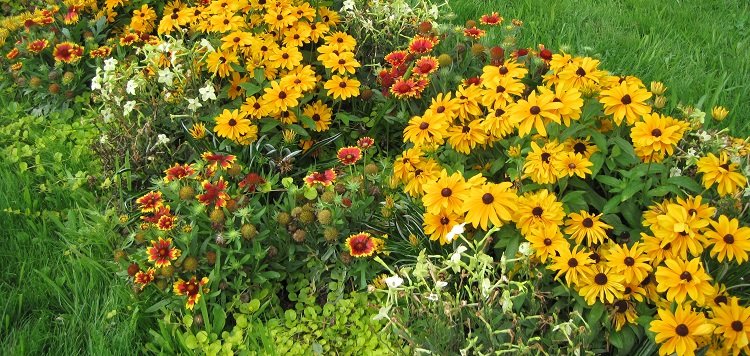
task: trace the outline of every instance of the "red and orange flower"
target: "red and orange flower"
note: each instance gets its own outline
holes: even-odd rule
[[[307,185],[311,187],[316,184],[320,184],[323,186],[330,186],[335,180],[337,176],[334,170],[328,169],[322,173],[316,172],[318,171],[312,173],[304,178]]]
[[[212,152],[205,152],[201,156],[207,163],[215,168],[217,165],[225,169],[230,167],[236,160],[236,156],[232,155],[215,154]]]
[[[40,39],[32,41],[27,45],[27,50],[32,53],[37,54],[44,50],[48,45],[49,42],[45,39]]]
[[[428,75],[438,70],[439,64],[437,58],[430,56],[426,56],[417,60],[414,65],[413,73],[421,75]]]
[[[6,58],[10,60],[14,59],[18,56],[20,52],[18,49],[19,48],[13,48],[11,51],[6,54]]]
[[[160,268],[171,265],[171,261],[176,260],[181,255],[181,251],[172,245],[172,238],[164,239],[159,237],[158,241],[151,241],[152,246],[147,249],[149,263],[153,261],[156,268]]]
[[[487,33],[483,30],[479,29],[476,27],[470,27],[472,28],[468,28],[464,29],[464,35],[467,37],[474,39],[479,39],[485,35]]]
[[[417,97],[420,92],[418,88],[418,83],[413,79],[408,79],[398,78],[393,84],[390,89],[391,94],[398,98],[413,98]]]
[[[374,139],[370,137],[363,137],[357,140],[357,146],[363,151],[368,149],[374,145]]]
[[[362,156],[362,152],[360,148],[355,146],[347,146],[349,147],[344,147],[338,150],[337,156],[340,162],[345,165],[352,165],[359,161]]]
[[[258,185],[265,184],[266,180],[258,174],[253,172],[248,174],[247,174],[245,178],[241,181],[238,184],[240,188],[252,193],[256,191]]]
[[[137,199],[136,201],[142,213],[154,212],[158,208],[163,205],[162,193],[159,191],[152,191]]]
[[[409,52],[416,54],[424,54],[430,52],[439,42],[437,38],[421,36],[418,35],[414,37],[410,43],[409,48]]]
[[[383,243],[380,239],[372,237],[368,232],[361,232],[360,233],[349,236],[346,241],[346,245],[349,252],[352,257],[361,258],[370,256],[377,252]]]
[[[199,282],[196,276],[193,276],[190,280],[186,281],[179,279],[174,283],[173,288],[174,293],[179,296],[187,295],[187,299],[186,308],[192,310],[201,297],[201,292],[206,293],[209,291],[205,286],[208,284],[209,280],[207,277],[203,277]]]
[[[203,204],[207,206],[211,206],[212,205],[216,208],[220,208],[225,206],[227,201],[231,198],[225,191],[227,187],[227,184],[223,177],[219,177],[219,180],[214,184],[207,180],[202,183],[202,186],[205,192],[206,193],[197,195],[197,199]]]
[[[73,43],[69,42],[63,42],[56,45],[54,50],[53,55],[56,61],[70,64],[76,62],[80,59],[83,54],[83,47]]]
[[[140,40],[140,36],[134,33],[129,33],[120,37],[119,42],[121,46],[128,46],[132,45]]]
[[[90,58],[102,58],[109,57],[109,54],[110,56],[112,50],[111,47],[107,46],[102,46],[98,48],[93,50],[92,49],[89,53]]]
[[[155,268],[149,268],[147,272],[141,271],[137,272],[134,277],[134,282],[136,285],[140,285],[140,290],[142,290],[150,283],[154,280],[155,276]]]
[[[158,229],[164,231],[169,231],[173,229],[176,223],[177,219],[177,217],[173,215],[169,214],[165,215],[160,216],[156,224]]]
[[[409,56],[409,52],[402,50],[398,50],[392,52],[385,56],[385,59],[391,66],[396,67],[400,66],[406,62]]]
[[[171,182],[175,180],[180,180],[195,174],[195,171],[192,164],[187,164],[181,165],[175,162],[174,166],[169,168],[164,171],[166,175],[164,179],[166,183],[167,182]]]
[[[480,19],[480,23],[484,25],[491,25],[489,26],[499,25],[504,21],[503,17],[501,16],[496,12],[492,12],[490,15],[486,14],[482,15]]]

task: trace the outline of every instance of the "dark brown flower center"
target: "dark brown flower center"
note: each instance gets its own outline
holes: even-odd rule
[[[721,295],[714,298],[714,303],[718,305],[722,304],[726,304],[728,302],[728,298],[726,296],[722,295]]]
[[[445,112],[446,108],[443,106],[439,106],[436,110],[437,113],[440,114],[444,112]]]
[[[339,83],[339,87],[342,88],[346,88],[347,86],[346,82],[344,81],[343,81]]]
[[[346,64],[346,60],[344,59],[340,59],[338,62],[339,65],[343,65]]]
[[[429,128],[429,123],[425,122],[422,122],[419,127],[420,130],[425,130]]]
[[[632,100],[630,96],[631,95],[626,94],[621,99],[621,103],[625,105],[631,104]]]
[[[734,241],[734,236],[731,234],[727,234],[723,237],[723,241],[727,244],[733,244],[735,240]]]
[[[543,241],[544,245],[547,246],[551,246],[552,242],[553,241],[549,238],[545,238]]]
[[[470,132],[471,130],[469,126],[463,126],[462,130],[462,134],[463,133],[465,134]]]
[[[505,112],[505,110],[501,109],[496,109],[495,112],[495,117],[498,117],[502,116]]]
[[[742,322],[738,320],[736,320],[731,323],[731,327],[734,331],[738,332],[742,331],[744,326]]]
[[[628,305],[626,301],[624,300],[618,300],[618,301],[614,303],[614,305],[616,312],[620,313],[624,313],[627,311],[628,307]]]
[[[452,190],[449,188],[443,188],[441,191],[441,196],[444,197],[450,197],[452,194]]]
[[[571,163],[568,164],[568,168],[572,170],[575,169],[576,169],[576,164],[571,162]]]
[[[574,268],[578,266],[578,262],[576,258],[570,258],[567,263],[570,268]]]
[[[607,284],[607,275],[603,273],[598,273],[594,278],[594,282],[599,285],[602,286]]]
[[[491,204],[494,200],[494,196],[493,195],[489,193],[485,193],[482,197],[482,202],[487,205]]]
[[[321,120],[321,119],[320,115],[316,113],[317,114],[312,115],[311,119],[316,122]]]
[[[680,324],[676,327],[675,331],[678,336],[684,337],[688,335],[689,334],[689,330],[687,326],[684,324]]]
[[[593,227],[594,223],[592,219],[590,218],[585,218],[584,220],[583,218],[582,224],[584,227],[589,228]]]
[[[585,143],[579,142],[573,145],[573,149],[575,153],[583,154],[587,152],[587,146]]]
[[[625,265],[628,266],[633,266],[635,263],[635,261],[633,257],[627,256],[624,260]]]
[[[576,70],[575,74],[581,77],[582,77],[586,76],[587,72],[581,67],[580,67]]]
[[[287,53],[283,53],[281,57],[286,60],[287,59],[289,58],[289,54]]]
[[[499,85],[496,89],[496,93],[502,93],[506,90],[504,86]]]
[[[657,128],[656,128],[651,131],[652,136],[656,137],[660,137],[662,134],[661,130]]]
[[[284,99],[288,96],[287,95],[284,91],[280,91],[282,92],[279,92],[278,96],[280,99]]]
[[[539,106],[533,105],[535,106],[530,107],[530,112],[532,115],[536,115],[540,113],[541,110]]]
[[[499,68],[499,73],[502,75],[508,74],[509,70],[507,67],[503,66]]]
[[[545,152],[541,154],[541,160],[545,163],[550,163],[551,154],[546,152]]]
[[[680,274],[680,279],[684,280],[688,282],[691,282],[692,280],[692,276],[689,271],[685,271]]]
[[[450,220],[446,217],[441,217],[440,222],[442,225],[446,225],[449,224]]]
[[[232,119],[229,120],[228,123],[229,126],[234,126],[238,123],[237,122],[236,120],[232,118]]]
[[[532,214],[536,217],[541,217],[544,211],[545,210],[541,207],[537,206],[532,209]]]

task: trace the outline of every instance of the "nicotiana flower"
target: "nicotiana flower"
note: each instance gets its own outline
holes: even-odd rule
[[[200,41],[200,45],[202,49],[206,49],[209,52],[214,52],[215,50],[214,48],[208,39],[204,38]]]
[[[161,145],[159,144],[165,145],[169,143],[170,141],[170,139],[164,134],[159,134],[157,137],[157,145]]]
[[[459,262],[461,258],[461,254],[467,251],[467,247],[466,247],[462,245],[458,246],[453,254],[451,254],[450,261],[454,263],[455,263]]]
[[[104,61],[104,65],[103,67],[104,71],[110,72],[115,70],[118,62],[117,59],[113,58],[109,58]]]
[[[396,288],[402,285],[404,280],[400,277],[396,275],[390,277],[387,277],[385,280],[387,286],[392,289]]]
[[[465,223],[461,223],[452,227],[451,231],[446,234],[445,238],[447,242],[451,242],[456,236],[464,233],[464,227]]]
[[[216,97],[214,88],[212,84],[207,82],[205,86],[199,89],[199,92],[203,101],[214,100],[216,100]]]
[[[131,95],[135,95],[135,90],[138,86],[137,82],[133,79],[131,79],[127,82],[126,87],[126,93],[130,94]]]
[[[132,101],[127,101],[123,106],[123,114],[124,116],[128,116],[133,109],[135,108],[136,102],[131,100]]]
[[[194,98],[189,98],[185,99],[188,101],[188,109],[192,111],[196,111],[198,109],[202,107],[202,105],[198,97]]]
[[[169,68],[165,68],[158,71],[158,79],[157,81],[164,84],[168,86],[173,86],[174,74]]]

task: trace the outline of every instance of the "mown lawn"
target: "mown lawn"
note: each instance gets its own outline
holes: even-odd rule
[[[600,57],[604,68],[619,74],[633,74],[648,82],[654,80],[663,81],[669,88],[669,100],[697,104],[705,111],[716,105],[723,105],[730,110],[729,118],[715,126],[728,127],[737,137],[750,135],[750,73],[750,2],[743,0],[712,1],[694,0],[661,1],[651,0],[521,0],[513,1],[449,0],[456,15],[454,23],[462,23],[468,19],[477,19],[484,13],[497,11],[508,21],[515,17],[525,23],[519,39],[522,46],[536,46],[541,43],[554,50],[566,47],[575,54]]]

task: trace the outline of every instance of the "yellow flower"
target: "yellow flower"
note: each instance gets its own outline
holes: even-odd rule
[[[346,77],[342,77],[337,75],[333,75],[331,79],[324,84],[324,88],[327,89],[327,94],[335,99],[340,98],[341,100],[345,100],[349,98],[354,96],[358,96],[360,93],[359,87],[360,83],[358,80]]]
[[[560,124],[561,120],[560,116],[554,112],[564,107],[562,103],[554,101],[555,96],[550,93],[537,95],[537,92],[532,92],[526,100],[521,99],[509,107],[511,121],[518,126],[519,132],[519,136],[524,137],[531,133],[532,128],[536,128],[538,134],[545,137],[547,136],[546,125],[550,120]]]
[[[481,125],[481,120],[478,119],[466,122],[453,126],[448,129],[448,143],[458,152],[468,155],[475,146],[484,144],[487,140],[487,136]]]
[[[193,124],[193,125],[189,131],[190,134],[194,139],[199,140],[205,137],[206,133],[206,128],[204,124],[200,122]]]
[[[532,193],[528,193],[518,198],[518,203],[514,210],[515,214],[516,227],[524,234],[530,233],[532,229],[541,228],[550,229],[562,225],[565,214],[563,208],[563,204],[557,200],[554,194],[545,189]]]
[[[680,122],[669,117],[664,117],[657,113],[645,114],[642,122],[637,122],[631,131],[631,138],[635,149],[643,148],[647,149],[646,153],[651,152],[665,152],[669,154],[673,154],[674,148],[682,137],[684,132],[684,127]]]
[[[599,101],[604,105],[604,113],[607,115],[612,115],[615,122],[620,125],[625,117],[630,126],[640,120],[641,116],[651,112],[651,107],[645,102],[652,96],[647,90],[636,85],[628,85],[626,81],[623,82],[611,88],[601,92]]]
[[[466,213],[465,221],[472,224],[475,228],[478,227],[486,231],[490,222],[496,227],[501,227],[505,223],[512,220],[512,213],[515,206],[516,196],[514,192],[510,190],[512,183],[507,182],[497,184],[489,183],[477,188],[471,189],[463,204],[463,209]]]
[[[311,128],[312,127],[308,127],[303,121],[303,126],[306,128],[310,128],[314,131],[319,132],[326,131],[330,127],[332,115],[332,110],[326,105],[321,101],[319,100],[314,103],[306,105],[303,111],[303,114],[308,117],[314,122],[315,126]]]
[[[650,87],[651,91],[654,95],[661,96],[666,92],[667,88],[662,82],[654,81],[650,82]]]
[[[439,178],[435,181],[424,185],[424,190],[425,194],[422,201],[426,211],[437,214],[444,210],[458,214],[464,214],[463,205],[468,196],[468,187],[463,176],[458,172],[448,175],[447,171],[442,170]]]
[[[586,174],[593,174],[589,167],[593,166],[593,163],[580,154],[572,152],[568,152],[553,161],[553,166],[557,172],[558,178],[577,176],[585,180]]]
[[[714,230],[705,233],[709,243],[714,245],[710,253],[711,257],[716,257],[719,262],[723,261],[725,257],[730,261],[736,260],[740,264],[748,260],[748,251],[750,251],[750,228],[746,227],[739,227],[739,221],[736,219],[728,219],[726,215],[721,215],[718,220],[710,223]]]
[[[728,302],[717,307],[713,308],[714,316],[713,323],[717,325],[714,333],[719,335],[723,340],[724,351],[738,356],[743,350],[747,352],[747,348],[750,343],[750,308],[740,306],[738,298],[732,297]]]
[[[607,237],[606,229],[612,229],[612,226],[600,221],[601,215],[594,215],[582,210],[580,213],[570,213],[566,224],[565,233],[570,235],[575,240],[577,244],[581,244],[585,238],[587,241],[587,245],[590,246],[603,243],[605,238]]]
[[[296,88],[290,88],[281,86],[278,81],[272,81],[270,87],[266,88],[260,100],[262,105],[266,105],[282,112],[297,106],[299,104],[298,99],[300,99],[302,95]]]
[[[239,140],[241,136],[250,132],[250,120],[240,115],[238,110],[232,110],[224,109],[221,115],[220,115],[215,118],[216,124],[214,130],[219,137],[224,137],[233,140]]]
[[[724,196],[729,194],[733,194],[743,187],[747,184],[747,178],[738,171],[738,165],[730,162],[727,154],[723,151],[718,158],[712,153],[708,153],[708,155],[698,160],[697,164],[698,172],[703,173],[702,181],[705,188],[710,188],[713,184],[717,184],[717,190],[720,196]]]
[[[689,305],[686,306],[678,306],[674,314],[668,310],[664,309],[658,309],[658,318],[650,322],[650,330],[656,334],[655,339],[657,343],[662,344],[659,350],[659,355],[668,355],[676,352],[677,355],[694,356],[697,348],[696,338],[702,337],[710,334],[713,330],[714,326],[708,322],[701,312],[694,312]]]
[[[531,152],[529,152],[524,163],[524,177],[530,177],[535,183],[542,184],[555,183],[557,180],[557,172],[552,163],[562,154],[564,147],[556,141],[547,142],[542,148],[536,142],[531,141]]]
[[[559,256],[552,256],[553,263],[548,266],[548,269],[557,271],[555,278],[556,281],[560,276],[565,276],[565,281],[568,286],[572,284],[578,286],[581,279],[593,273],[592,265],[595,263],[590,257],[590,253],[584,248],[579,246],[575,246],[572,251],[568,249],[559,250]],[[579,247],[582,249],[578,252]]]
[[[411,142],[416,146],[422,146],[431,144],[442,145],[448,135],[448,123],[442,116],[436,115],[427,112],[422,116],[415,116],[411,118],[407,126],[404,130],[404,142]]]
[[[439,213],[435,214],[428,212],[424,213],[423,219],[424,233],[429,236],[430,240],[438,240],[441,245],[449,243],[445,237],[447,233],[451,231],[452,227],[462,222],[461,218],[459,215],[441,208]]]
[[[230,73],[234,71],[231,65],[234,64],[238,64],[238,58],[236,54],[232,52],[224,52],[220,50],[209,53],[207,58],[206,63],[208,70],[214,74],[218,74],[222,78],[227,77]]]
[[[712,108],[712,116],[715,120],[720,121],[724,120],[729,113],[728,109],[722,106],[716,106]]]
[[[657,284],[657,291],[661,293],[667,292],[667,299],[679,303],[684,302],[688,296],[700,305],[705,305],[706,295],[710,296],[714,292],[714,288],[710,282],[713,279],[705,272],[699,257],[689,261],[685,261],[681,259],[667,259],[664,266],[659,266],[655,273]]]
[[[600,265],[595,265],[592,269],[593,273],[587,275],[582,284],[579,293],[586,301],[588,305],[593,305],[597,299],[603,303],[612,303],[616,300],[622,298],[622,293],[625,289],[623,285],[623,276],[612,272],[610,268]]]
[[[613,272],[624,275],[624,283],[639,283],[645,279],[653,267],[647,263],[651,260],[646,256],[643,246],[637,241],[630,249],[626,246],[616,245],[609,249],[606,264],[611,267]]]
[[[550,258],[556,255],[557,251],[566,250],[570,248],[568,241],[565,239],[560,230],[556,225],[551,227],[540,227],[531,230],[529,234],[524,235],[534,251],[536,256],[540,258],[541,262],[545,262]]]

